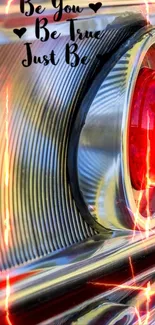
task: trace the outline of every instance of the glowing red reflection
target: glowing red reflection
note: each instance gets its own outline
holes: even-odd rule
[[[142,68],[138,77],[133,98],[131,113],[129,133],[129,160],[131,180],[133,187],[137,190],[145,189],[153,187],[155,184],[155,71],[151,69],[147,68]]]

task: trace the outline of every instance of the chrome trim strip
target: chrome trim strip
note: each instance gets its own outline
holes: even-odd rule
[[[80,305],[69,311],[59,316],[42,322],[37,325],[60,325],[60,324],[64,325],[71,324],[82,325],[87,324],[87,325],[96,324],[113,325],[117,325],[121,322],[120,324],[125,325],[133,325],[133,323],[137,318],[136,313],[134,307],[128,306],[122,304],[112,303],[105,301],[99,301],[96,303],[95,298],[91,302],[87,300],[87,303]]]
[[[41,298],[50,294],[50,298],[55,297],[63,291],[64,292],[73,286],[84,283],[85,281],[92,280],[95,276],[104,275],[117,270],[117,267],[121,268],[123,265],[124,269],[128,263],[128,258],[132,257],[137,259],[141,257],[146,259],[148,255],[154,251],[155,234],[152,234],[149,238],[145,238],[140,232],[134,239],[132,235],[124,236],[113,238],[106,240],[102,237],[98,236],[83,243],[72,247],[69,251],[65,251],[58,253],[52,259],[52,256],[46,260],[42,259],[38,265],[38,263],[34,264],[33,271],[30,264],[25,265],[23,268],[17,268],[13,271],[1,273],[1,281],[4,281],[7,275],[11,278],[18,274],[20,274],[24,271],[27,276],[25,279],[16,281],[11,287],[11,294],[9,298],[9,303],[10,309],[16,310],[27,303],[31,303],[38,298],[41,300]],[[0,311],[4,313],[5,303],[6,289],[0,291]],[[72,256],[72,251],[74,257],[71,264],[69,256]],[[70,255],[67,254],[70,250]]]
[[[147,302],[147,298],[145,294],[145,288],[147,288],[148,282],[151,282],[150,295],[150,300],[154,296],[155,280],[155,266],[146,271],[139,274],[135,277],[128,281],[124,283],[120,283],[120,288],[119,285],[101,294],[96,296],[91,299],[87,300],[73,308],[68,310],[63,313],[39,323],[39,325],[46,325],[51,324],[56,325],[61,324],[68,324],[68,322],[75,321],[80,322],[77,324],[81,324],[80,321],[83,320],[84,324],[90,324],[85,321],[87,320],[92,321],[90,320],[96,321],[95,319],[99,312],[100,317],[104,317],[106,313],[104,308],[106,305],[109,309],[115,302],[115,310],[117,310],[117,305],[122,303],[122,310],[126,308],[126,312],[128,312],[128,308],[134,308],[130,312],[130,316],[133,316],[131,325],[137,324],[135,318],[137,315],[136,309],[141,315],[140,311],[144,309],[144,306]],[[152,315],[154,311],[154,305],[152,304],[149,309],[150,316],[149,318],[149,324],[153,324],[150,321],[154,319]],[[93,288],[93,286],[97,287],[98,285],[102,287],[102,282],[101,280],[98,282],[91,282]],[[113,308],[112,310],[111,316],[113,315],[112,321],[113,319],[115,325],[116,318],[116,314],[113,314]],[[141,316],[141,320],[146,320],[147,313]],[[103,289],[105,289],[105,285],[103,282]],[[106,318],[104,324],[106,325]]]

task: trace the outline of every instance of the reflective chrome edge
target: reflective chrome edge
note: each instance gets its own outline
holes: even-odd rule
[[[37,325],[58,325],[62,324],[64,325],[71,324],[82,325],[86,324],[89,325],[92,321],[95,324],[114,325],[119,323],[117,322],[123,322],[122,325],[133,325],[133,323],[137,319],[136,312],[134,307],[128,306],[122,304],[106,302],[107,301],[99,301],[96,303],[94,298],[92,301],[87,301],[87,303],[80,305],[73,309],[67,312],[56,317],[42,322]]]
[[[155,42],[155,30],[153,30],[146,34],[135,46],[123,56],[110,72],[106,79],[102,83],[98,92],[89,109],[84,126],[81,132],[78,148],[77,161],[79,187],[89,211],[95,226],[99,224],[106,228],[113,229],[134,229],[135,225],[135,218],[137,217],[136,227],[146,230],[146,218],[139,214],[135,201],[131,184],[128,163],[128,131],[130,107],[135,85],[140,68],[144,58],[148,50]],[[155,219],[151,218],[150,229],[155,228]]]

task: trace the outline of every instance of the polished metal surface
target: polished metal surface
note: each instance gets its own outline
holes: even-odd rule
[[[113,26],[110,30],[106,27],[110,24],[115,24],[116,17],[122,19],[135,13],[142,13],[142,17],[146,18],[147,12],[146,2],[137,7],[137,1],[129,4],[130,11],[121,5],[118,9],[108,6],[118,5],[118,2],[106,2],[99,15],[90,17],[90,11],[84,11],[84,18],[77,23],[82,29],[103,30],[103,40],[100,44],[91,40],[87,42],[83,41],[79,51],[80,55],[91,54],[93,58],[91,65],[87,67],[79,67],[75,69],[64,65],[63,52],[65,45],[69,40],[67,23],[57,25],[57,29],[63,34],[60,40],[47,43],[44,47],[38,42],[33,42],[33,52],[41,54],[55,48],[60,55],[61,63],[56,67],[42,67],[35,64],[26,70],[21,65],[21,61],[26,54],[22,42],[16,42],[10,24],[14,15],[19,14],[17,6],[11,6],[9,14],[5,15],[6,4],[0,5],[1,21],[0,44],[7,44],[0,47],[0,94],[1,98],[0,109],[0,120],[1,124],[0,135],[0,181],[1,185],[0,194],[0,280],[1,288],[0,295],[0,313],[6,313],[6,295],[7,287],[6,280],[10,279],[9,309],[16,310],[26,304],[36,303],[45,297],[60,295],[62,291],[70,288],[102,273],[109,274],[113,268],[117,270],[122,266],[127,267],[129,255],[144,258],[144,247],[151,254],[154,250],[155,237],[152,233],[148,239],[142,234],[120,236],[115,238],[116,234],[104,230],[105,234],[102,238],[98,235],[94,238],[96,231],[83,218],[77,208],[71,192],[67,171],[67,160],[68,140],[70,121],[81,101],[90,82],[94,77],[100,63],[95,61],[95,54],[99,52],[103,54],[108,53],[109,44],[112,51],[119,44],[119,40],[124,41],[132,34],[130,28],[120,30]],[[115,221],[113,225],[113,218],[106,222],[108,228],[120,229],[120,222],[117,223],[114,215]],[[119,307],[122,311],[118,313],[118,317],[122,317],[125,307],[125,313],[132,311],[132,307],[116,306],[115,313]],[[33,39],[32,25],[25,39]],[[5,178],[7,165],[9,165],[8,186]],[[126,216],[125,210],[122,229],[129,229],[124,220]],[[105,315],[105,304],[101,310],[101,316]],[[89,166],[94,163],[92,157],[88,162]],[[127,324],[131,324],[131,314]],[[150,22],[154,14],[150,13]],[[113,164],[118,167],[118,160]],[[139,49],[139,43],[135,49]],[[100,158],[96,161],[100,163]],[[115,212],[112,207],[111,212]],[[118,136],[116,131],[116,140]],[[113,144],[111,140],[111,149]]]
[[[138,319],[137,314],[136,316],[135,308],[119,304],[114,303],[104,302],[99,301],[97,305],[94,300],[94,303],[88,304],[88,301],[86,305],[87,306],[79,306],[63,315],[58,316],[60,317],[53,318],[44,322],[37,324],[40,325],[66,325],[70,323],[70,324],[75,325],[90,325],[94,324],[99,325],[133,325]]]
[[[154,311],[155,303],[154,305],[155,272],[155,268],[153,267],[144,272],[141,272],[126,282],[117,283],[117,279],[112,278],[112,282],[108,281],[99,280],[98,282],[94,281],[91,282],[92,288],[98,286],[103,287],[103,293],[83,302],[83,303],[56,316],[39,323],[39,325],[47,325],[51,324],[56,325],[61,324],[65,325],[73,323],[74,324],[83,324],[87,325],[91,322],[96,325],[103,324],[116,324],[119,320],[121,325],[125,325],[127,321],[133,325],[137,325],[144,324],[149,325],[154,324]],[[147,289],[149,283],[150,285],[150,290],[147,296]],[[108,289],[109,286],[112,289]],[[126,315],[127,318],[123,317]]]
[[[16,268],[7,272],[2,272],[1,276],[1,280],[4,287],[0,292],[0,312],[5,313],[6,290],[5,285],[6,277],[9,276],[11,286],[11,290],[9,298],[9,309],[16,311],[28,303],[32,306],[37,300],[41,301],[50,297],[50,299],[54,298],[67,290],[85,282],[93,279],[100,275],[105,276],[111,276],[112,281],[115,281],[113,274],[126,271],[129,267],[129,257],[137,262],[141,260],[141,264],[147,261],[147,257],[154,256],[154,248],[155,236],[150,234],[150,238],[146,238],[141,234],[136,234],[135,239],[132,235],[118,237],[105,240],[105,238],[98,236],[89,240],[84,243],[79,244],[71,248],[48,258],[37,261],[33,264],[30,263],[19,268]],[[115,296],[115,291],[111,291],[112,302]],[[22,275],[23,273],[22,279],[17,275]],[[109,296],[109,292],[108,290],[107,297]],[[121,290],[120,293],[120,301],[121,299]],[[130,283],[134,283],[132,279]],[[119,290],[117,288],[113,290]]]
[[[155,43],[155,31],[153,30],[147,34],[129,51],[121,58],[110,72],[106,79],[102,83],[89,109],[84,126],[81,132],[78,147],[77,161],[79,186],[85,202],[94,222],[94,227],[99,224],[106,228],[113,229],[126,229],[131,230],[135,228],[142,229],[146,232],[147,222],[146,218],[139,213],[139,204],[137,200],[138,194],[132,188],[129,169],[128,154],[128,138],[129,120],[132,98],[137,77],[144,60],[150,47]],[[151,219],[148,227],[152,230],[155,226],[155,220],[153,215],[149,215]],[[154,204],[154,197],[152,197],[152,201],[148,203],[150,207]]]
[[[1,68],[0,91],[1,100],[0,107],[0,140],[1,144],[0,153],[0,226],[1,240],[0,247],[1,251],[0,270],[8,269],[26,262],[41,258],[57,250],[70,246],[94,235],[95,232],[80,215],[71,192],[67,169],[67,157],[70,126],[75,111],[79,109],[80,103],[88,90],[93,79],[104,63],[97,59],[96,54],[107,54],[113,51],[139,28],[146,23],[141,16],[134,16],[135,20],[131,22],[133,15],[130,14],[121,19],[122,24],[111,24],[107,29],[102,31],[102,41],[91,39],[77,40],[80,57],[88,54],[91,58],[90,64],[86,65],[79,64],[77,68],[73,68],[65,62],[65,47],[69,40],[69,36],[62,36],[56,40],[50,40],[44,44],[38,41],[33,42],[32,53],[41,56],[55,50],[56,57],[60,59],[59,64],[55,66],[51,64],[46,67],[42,64],[33,64],[27,69],[22,66],[21,62],[26,56],[25,48],[22,42],[8,44],[0,46],[0,64]],[[7,235],[8,246],[6,243]]]

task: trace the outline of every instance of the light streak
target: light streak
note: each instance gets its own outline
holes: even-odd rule
[[[149,9],[149,0],[144,0],[145,5],[146,9],[146,17],[148,23],[149,21],[150,14]]]
[[[124,289],[125,290],[127,289],[137,291],[141,291],[145,293],[148,291],[148,288],[142,287],[144,286],[133,285],[121,284],[111,283],[95,282],[87,282],[90,284],[97,286],[111,287]],[[155,295],[155,291],[151,290],[153,291],[150,291],[151,296],[152,295]]]
[[[143,320],[142,319],[140,315],[140,308],[136,306],[135,309],[135,313],[137,317],[138,323],[138,325],[149,325],[150,315],[150,305],[151,297],[155,295],[155,290],[152,290],[151,287],[150,280],[147,284],[146,287],[140,286],[136,284],[136,280],[135,276],[134,269],[131,257],[129,257],[129,263],[131,271],[133,282],[134,280],[134,285],[122,284],[111,283],[95,282],[87,282],[90,284],[97,286],[109,287],[118,288],[125,290],[130,290],[137,291],[144,294],[146,298],[146,313]]]
[[[135,285],[136,284],[134,272],[134,270],[131,257],[129,257],[129,263],[132,275],[132,277],[134,281]]]
[[[146,314],[143,324],[142,322],[141,315],[140,317],[140,312],[139,308],[136,307],[135,310],[138,320],[138,325],[149,325],[150,313],[150,300],[152,295],[155,295],[155,292],[153,291],[151,291],[151,286],[149,281],[147,284],[147,287],[145,288],[141,287],[143,288],[141,290],[145,292],[146,300]],[[131,257],[129,257],[129,263],[132,275],[133,280],[136,286],[135,273],[134,275],[134,270]],[[132,287],[133,289],[133,286]]]
[[[4,235],[4,239],[6,247],[10,246],[9,245],[9,239],[10,225],[9,211],[10,210],[6,209],[6,216],[4,224],[5,226]]]
[[[138,310],[136,306],[135,308],[135,312],[138,319],[138,325],[142,325],[142,321],[140,315],[139,308]]]
[[[142,200],[143,194],[142,190],[140,190],[138,197],[137,203],[137,207],[136,212],[134,215],[134,222],[133,237],[134,240],[136,229],[138,227],[140,231],[140,227],[137,225],[139,225],[138,220],[139,222],[140,205]]]
[[[150,307],[151,293],[151,287],[150,282],[148,282],[146,291],[145,295],[146,293],[146,318],[144,324],[145,325],[149,325],[150,313]]]
[[[148,238],[149,238],[150,232],[151,214],[150,203],[150,188],[154,186],[155,186],[154,180],[151,179],[150,167],[151,163],[150,161],[151,151],[150,131],[150,118],[148,110],[147,113],[147,124],[146,141],[147,145],[146,162],[146,188],[145,192],[146,200],[146,211],[145,230],[145,237]],[[138,223],[140,212],[140,206],[142,202],[144,193],[142,192],[144,191],[140,190],[137,202],[137,207],[136,212],[134,216],[134,221],[133,238],[133,240],[135,236],[135,232],[138,225]],[[141,234],[143,233],[140,230]]]
[[[8,193],[9,177],[9,115],[9,109],[8,88],[7,86],[6,93],[6,110],[5,129],[5,138],[6,142],[5,153],[5,157],[4,161],[5,167],[5,185],[6,193],[5,198],[6,212],[4,224],[5,229],[4,232],[4,239],[6,247],[10,246],[9,245],[9,238],[10,226],[10,222],[9,203]]]
[[[136,286],[136,281],[134,271],[134,267],[133,266],[131,257],[129,257],[129,263],[132,275],[132,278]],[[135,311],[138,319],[138,325],[142,325],[142,319],[141,321],[140,311],[138,307],[135,307]]]
[[[139,325],[141,324],[145,325],[149,325],[150,311],[150,302],[151,296],[154,296],[155,294],[155,290],[152,290],[151,287],[150,282],[147,283],[147,287],[140,286],[136,285],[118,284],[114,283],[93,282],[87,282],[90,284],[97,286],[110,287],[119,288],[124,290],[128,290],[139,291],[144,293],[146,297],[146,312],[145,319],[146,320],[142,321],[140,314],[139,308],[135,307],[135,312],[138,318],[139,324]]]
[[[5,209],[6,207],[5,214],[6,214],[5,217],[4,228],[5,226],[4,235],[4,240],[6,248],[7,251],[9,247],[9,239],[10,225],[10,221],[9,202],[8,192],[9,180],[9,90],[7,86],[6,93],[6,110],[5,129],[5,138],[6,142],[5,153],[4,161],[5,167],[5,190],[6,188],[5,195]],[[10,278],[8,273],[6,276],[6,293],[5,304],[6,320],[8,325],[12,325],[9,315],[9,299],[11,291],[10,286]]]
[[[150,176],[150,148],[151,150],[150,143],[150,135],[149,131],[150,125],[150,119],[148,111],[147,112],[147,147],[146,164],[146,193],[147,211],[147,218],[145,226],[146,238],[150,237],[149,236],[150,220],[150,187],[151,183]]]
[[[6,295],[5,304],[6,318],[8,325],[12,325],[11,320],[10,322],[9,309],[9,304],[10,290],[11,292],[10,287],[10,279],[8,274],[6,277]]]
[[[132,263],[132,259],[133,258],[129,257],[129,263],[131,271],[132,277],[133,280],[135,285],[136,285],[136,281],[134,272],[134,268]],[[138,325],[141,325],[142,323],[140,313],[140,311],[138,307],[136,307],[135,310],[138,320]]]
[[[5,159],[5,186],[8,187],[9,177],[9,137],[8,132],[9,124],[8,119],[9,109],[9,105],[8,100],[9,102],[8,95],[8,88],[7,86],[6,95],[6,112],[5,129],[5,136],[6,142]]]
[[[13,1],[14,0],[8,0],[5,11],[6,15],[7,13],[8,15],[9,11],[11,4]]]

